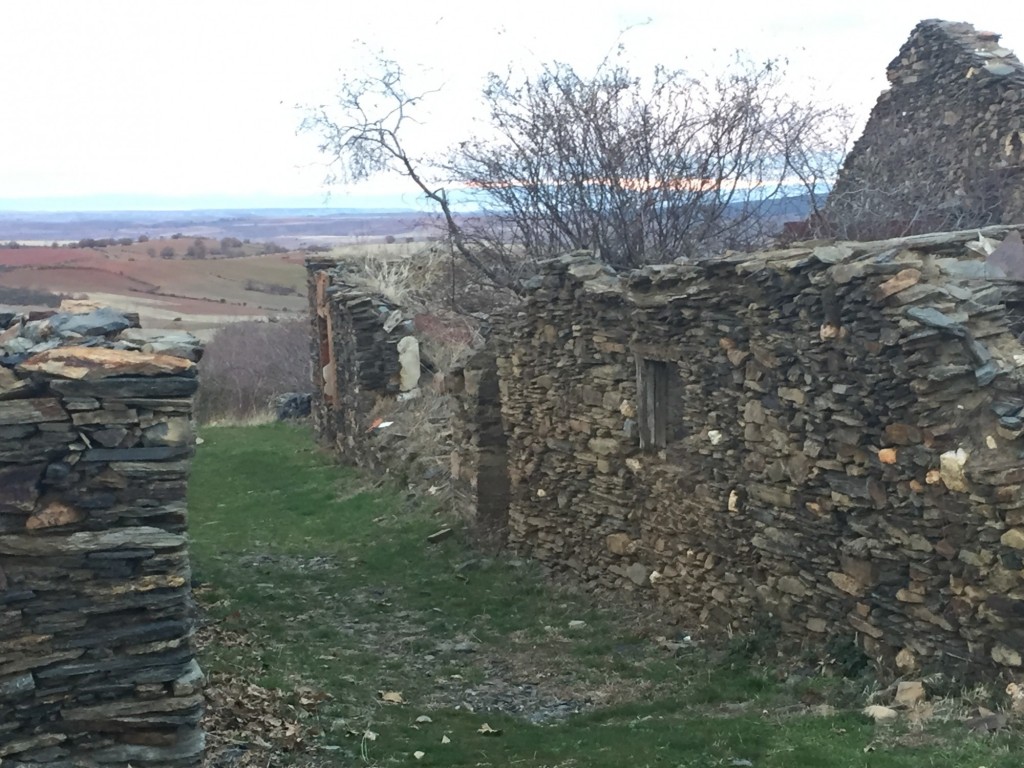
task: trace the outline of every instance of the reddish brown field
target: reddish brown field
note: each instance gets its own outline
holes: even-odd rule
[[[302,253],[255,255],[227,258],[215,256],[200,260],[182,258],[192,240],[180,239],[102,248],[40,247],[0,248],[0,286],[40,290],[63,295],[97,300],[141,313],[145,326],[175,322],[194,330],[212,328],[235,319],[273,315],[292,315],[306,309],[305,278]],[[176,258],[168,259],[150,256],[147,251],[159,252],[168,245],[175,249]],[[208,248],[216,247],[216,241],[208,241]]]
[[[86,262],[96,255],[91,249],[79,249],[42,247],[0,248],[0,266],[18,267],[27,266],[37,267],[68,263]]]

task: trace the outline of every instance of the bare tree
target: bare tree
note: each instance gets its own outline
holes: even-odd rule
[[[539,258],[578,248],[595,248],[610,265],[626,267],[761,245],[778,229],[779,200],[791,194],[817,191],[841,158],[841,131],[831,130],[845,115],[835,107],[799,102],[784,93],[782,72],[777,61],[759,66],[738,57],[731,71],[714,77],[694,77],[682,71],[657,68],[650,79],[637,78],[623,65],[607,58],[593,75],[583,76],[565,64],[545,66],[539,75],[517,83],[492,75],[484,93],[494,134],[461,144],[448,161],[450,176],[478,189],[485,222],[499,226],[502,241]]]
[[[368,76],[346,79],[340,86],[337,100],[338,114],[324,105],[309,110],[299,129],[319,134],[319,150],[327,156],[332,170],[329,181],[362,181],[385,172],[399,173],[411,181],[427,199],[437,205],[443,217],[446,231],[453,247],[463,258],[497,287],[515,290],[516,282],[492,264],[495,255],[468,242],[450,204],[445,186],[432,183],[429,174],[433,165],[429,160],[412,154],[403,143],[402,130],[409,122],[414,122],[413,111],[430,92],[414,95],[407,93],[403,82],[404,72],[397,62],[381,57],[377,61],[377,72]]]
[[[842,154],[844,111],[835,107],[797,100],[785,93],[779,62],[757,65],[739,56],[730,71],[710,78],[658,67],[651,77],[638,77],[613,53],[590,75],[558,62],[544,66],[536,76],[490,75],[482,94],[489,118],[480,134],[455,143],[444,158],[416,157],[406,145],[404,129],[425,95],[411,95],[403,88],[403,71],[395,61],[380,59],[375,75],[345,80],[339,92],[338,110],[321,107],[309,111],[302,127],[317,134],[338,180],[358,181],[387,170],[404,175],[439,209],[452,249],[492,285],[517,292],[533,261],[577,249],[592,249],[611,266],[626,267],[760,245],[780,226],[778,200],[796,192],[818,194],[824,181],[833,176]],[[468,190],[480,214],[470,217],[454,213],[449,190]]]

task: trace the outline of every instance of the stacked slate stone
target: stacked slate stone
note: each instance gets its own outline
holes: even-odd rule
[[[345,282],[344,267],[331,266],[321,260],[307,261],[309,290],[314,328],[314,396],[313,401],[314,427],[320,440],[335,446],[352,461],[359,462],[363,459],[362,443],[371,424],[370,414],[379,396],[395,397],[400,392],[398,343],[411,333],[411,320],[403,316],[401,309],[381,297],[369,295]]]
[[[507,538],[508,499],[507,442],[501,414],[501,401],[496,360],[493,351],[481,351],[470,357],[460,369],[452,373],[445,385],[450,396],[452,443],[451,475],[453,482],[454,506],[473,528],[479,543],[495,548],[502,546]]]
[[[790,641],[823,647],[829,638],[854,637],[879,661],[904,671],[939,665],[971,673],[1021,670],[1024,643],[1024,349],[1018,337],[1024,304],[1024,246],[1017,231],[996,228],[868,243],[815,244],[691,265],[667,265],[619,276],[577,254],[552,262],[519,309],[494,326],[510,476],[509,542],[555,569],[572,571],[591,587],[654,598],[693,629],[722,634],[772,624]]]
[[[191,418],[199,345],[189,334],[142,331],[133,316],[102,309],[82,314],[0,315],[0,437],[0,760],[5,766],[76,765],[194,766],[201,762],[204,741],[198,724],[202,708],[201,677],[191,646],[193,624],[187,539],[186,485],[194,441]]]
[[[979,31],[964,23],[929,20],[919,23],[887,70],[890,87],[880,95],[863,133],[850,152],[825,208],[825,221],[842,237],[884,236],[909,231],[911,227],[962,228],[1000,223],[1013,224],[1024,219],[1024,66],[1010,50],[999,44],[999,34]]]

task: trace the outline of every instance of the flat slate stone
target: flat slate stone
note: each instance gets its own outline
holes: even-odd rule
[[[185,546],[186,537],[178,534],[168,533],[158,528],[140,526],[94,532],[79,532],[64,536],[22,535],[9,535],[0,537],[0,554],[27,556],[31,555],[74,555],[106,550],[151,548],[156,550],[173,549]]]
[[[931,307],[911,307],[906,312],[907,316],[926,326],[938,329],[959,337],[965,336],[967,332],[966,328],[961,324],[957,323],[941,312]]]
[[[34,355],[20,365],[19,370],[32,373],[43,373],[65,379],[92,381],[125,376],[151,376],[180,375],[194,372],[195,365],[192,361],[173,356],[129,350],[81,347],[62,347]]]
[[[68,421],[70,417],[57,398],[30,398],[0,401],[0,426],[17,425],[51,422]]]
[[[49,319],[50,326],[60,335],[73,334],[80,336],[103,336],[125,330],[132,326],[132,321],[121,313],[109,307],[101,307],[90,312],[79,314],[62,313],[55,315]]]
[[[99,380],[58,380],[50,382],[50,389],[61,394],[74,397],[96,397],[101,399],[136,400],[149,397],[166,398],[178,398],[192,396],[198,388],[198,380],[192,376],[154,376],[150,377],[124,376]]]
[[[190,455],[192,450],[190,445],[173,445],[171,446],[161,446],[130,448],[102,448],[86,450],[82,455],[82,460],[88,462],[108,461],[113,462],[141,462],[160,461]]]

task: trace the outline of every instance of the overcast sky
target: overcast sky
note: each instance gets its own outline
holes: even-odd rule
[[[879,0],[839,3],[828,0],[740,0],[699,3],[689,0],[515,0],[511,2],[396,0],[40,0],[0,0],[3,58],[0,95],[0,208],[12,206],[3,199],[123,195],[174,197],[204,203],[213,196],[246,204],[298,196],[321,198],[324,173],[311,137],[295,135],[300,116],[294,105],[330,100],[340,73],[358,68],[368,46],[385,50],[425,83],[445,86],[430,112],[427,129],[438,146],[461,135],[485,72],[515,63],[523,68],[555,58],[584,67],[592,66],[613,46],[621,29],[633,26],[623,39],[635,63],[707,69],[738,48],[757,58],[786,56],[797,88],[812,78],[818,90],[865,116],[885,83],[884,70],[916,22],[923,18],[962,20],[1003,34],[1004,44],[1024,50],[1024,4],[1000,0],[953,1]],[[363,191],[402,189],[401,182],[383,181]],[[331,204],[346,205],[343,190]]]

